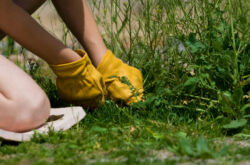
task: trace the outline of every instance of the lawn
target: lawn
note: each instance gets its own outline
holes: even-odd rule
[[[124,61],[140,69],[144,76],[145,101],[126,107],[122,107],[110,100],[95,110],[85,109],[87,116],[79,123],[68,131],[55,133],[51,131],[48,136],[36,135],[31,142],[19,143],[0,141],[0,164],[184,164],[237,164],[241,165],[250,164],[250,78],[249,2],[242,0],[131,0],[126,1],[118,0],[92,0],[90,4],[108,48]],[[23,63],[16,60],[17,64],[33,77],[49,96],[53,107],[71,106],[59,99],[56,89],[54,76],[49,68],[43,61],[35,59]],[[14,53],[25,58],[29,56],[27,51],[13,42],[9,37],[1,43],[0,50],[8,57]],[[59,39],[73,49],[81,47],[62,23],[62,31],[59,35]]]

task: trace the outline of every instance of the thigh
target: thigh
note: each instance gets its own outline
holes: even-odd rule
[[[31,95],[34,95],[34,98],[37,93],[41,93],[41,89],[40,88],[34,81],[34,80],[23,71],[14,64],[4,57],[5,56],[0,55],[0,93],[7,98],[13,100],[20,98],[27,98],[26,95],[30,95],[29,98],[33,96],[30,96]]]
[[[48,117],[50,108],[50,104],[48,99],[46,95],[42,90],[35,82],[32,78],[14,64],[4,57],[0,55],[0,128],[3,129],[17,132],[22,131],[29,130],[37,127],[45,122]]]

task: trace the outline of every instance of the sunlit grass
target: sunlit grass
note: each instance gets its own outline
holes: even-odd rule
[[[90,4],[107,45],[115,54],[126,62],[140,69],[144,75],[145,102],[136,104],[130,107],[119,107],[113,102],[108,100],[105,105],[94,111],[89,111],[87,116],[77,127],[65,132],[55,133],[51,131],[50,136],[39,136],[34,138],[32,142],[23,143],[18,145],[2,142],[0,150],[0,163],[17,164],[115,164],[178,164],[182,163],[211,164],[235,164],[249,161],[250,150],[249,141],[250,132],[249,125],[249,112],[250,108],[249,95],[250,76],[249,41],[249,13],[247,2],[239,0],[222,0],[214,1],[206,0],[202,1],[196,0],[140,0],[136,1],[130,0],[126,1],[114,0],[92,0]],[[34,62],[32,69],[26,70],[46,92],[50,98],[53,108],[68,105],[59,99],[54,82],[53,75],[47,66],[40,62]],[[61,41],[73,48],[80,47],[74,39],[70,42],[72,36],[64,25]],[[5,52],[19,53],[26,54],[23,49],[15,47],[10,39],[3,43]],[[240,125],[240,121],[247,121],[246,124]]]

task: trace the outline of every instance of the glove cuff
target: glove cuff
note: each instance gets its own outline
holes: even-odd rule
[[[50,65],[50,66],[53,71],[57,76],[58,78],[67,77],[76,77],[74,76],[79,75],[79,73],[83,71],[84,68],[89,65],[92,64],[90,59],[85,51],[81,50],[76,50],[76,54],[77,53],[82,57],[81,59],[70,63],[55,65]]]
[[[95,68],[92,64],[86,52],[82,50],[75,50],[82,57],[80,60],[70,63],[58,65],[52,65],[50,66],[54,72],[57,76],[56,82],[58,91],[61,98],[66,101],[79,105],[86,107],[97,107],[98,104],[104,102],[106,93],[106,89],[104,81],[101,75]]]
[[[113,72],[112,73],[115,74],[117,73],[114,73],[115,70],[117,70],[117,68],[121,67],[122,63],[123,64],[122,60],[121,60],[114,56],[111,50],[107,50],[107,51],[99,64],[97,68],[97,69],[104,77],[105,73]]]

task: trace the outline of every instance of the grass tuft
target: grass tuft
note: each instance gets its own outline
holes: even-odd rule
[[[87,117],[71,130],[57,133],[51,131],[49,136],[36,135],[31,142],[15,145],[0,141],[0,164],[122,164],[180,164],[184,163],[197,164],[232,164],[249,162],[250,148],[249,144],[250,82],[250,70],[249,13],[248,2],[240,0],[154,0],[130,0],[126,1],[120,0],[94,0],[89,2],[104,37],[106,45],[119,57],[129,64],[138,68],[142,71],[144,79],[145,95],[145,102],[140,102],[128,107],[120,107],[112,101],[107,100],[105,104],[94,111],[89,111]],[[29,63],[30,69],[26,70],[48,94],[53,107],[69,106],[68,104],[59,99],[53,77],[45,64]],[[8,39],[2,44],[3,51],[7,56],[19,52],[12,40]],[[70,35],[68,29],[64,28],[62,41],[66,42],[66,37]],[[72,38],[73,48],[78,47]],[[120,78],[127,84],[126,78]]]

